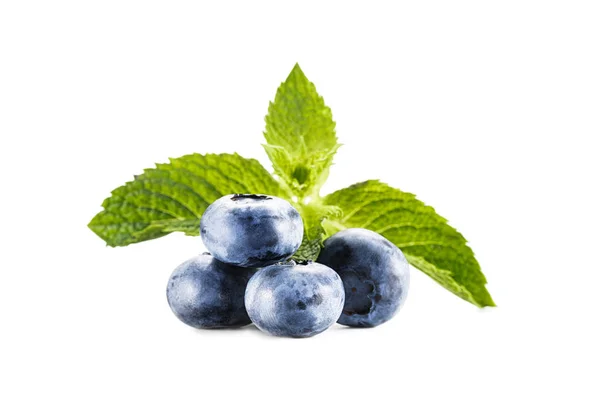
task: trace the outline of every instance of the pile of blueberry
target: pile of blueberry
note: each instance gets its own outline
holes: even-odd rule
[[[183,263],[171,275],[167,289],[167,297],[171,309],[182,322],[197,328],[213,328],[238,327],[253,323],[261,330],[276,336],[309,337],[324,331],[336,322],[353,327],[373,327],[388,321],[397,313],[406,298],[409,282],[408,263],[400,250],[381,235],[365,229],[347,229],[328,238],[316,262],[300,262],[288,261],[301,245],[303,234],[303,222],[297,210],[286,201],[276,197],[261,195],[228,195],[219,199],[209,206],[202,217],[200,227],[202,240],[209,251]]]

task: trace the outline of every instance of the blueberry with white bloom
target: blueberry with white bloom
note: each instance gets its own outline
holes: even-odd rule
[[[260,330],[276,336],[295,337],[299,338],[313,336],[322,332],[334,324],[341,314],[344,301],[344,287],[338,274],[330,268],[322,264],[309,262],[304,265],[291,262],[282,264],[273,265],[260,270],[251,278],[246,289],[245,300],[247,310],[252,321]]]
[[[272,196],[249,194],[242,195],[227,195],[217,200],[208,207],[201,218],[200,231],[205,246],[218,260],[233,265],[243,267],[261,267],[285,260],[295,253],[301,245],[303,234],[303,223],[299,213],[288,201]]]
[[[244,269],[222,263],[206,252],[185,262],[175,269],[169,280],[167,288],[167,297],[169,305],[176,316],[183,322],[195,328],[214,328],[237,327],[247,325],[251,323],[245,308],[244,301],[245,288],[255,269]]]
[[[344,283],[346,299],[342,314],[337,323],[349,326],[360,327],[371,327],[379,325],[391,319],[400,309],[406,298],[409,285],[409,265],[401,250],[378,233],[366,229],[356,228],[341,231],[327,239],[317,261],[327,265],[338,272]]]

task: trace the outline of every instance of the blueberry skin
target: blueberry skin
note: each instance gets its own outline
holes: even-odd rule
[[[342,314],[338,321],[339,324],[355,327],[373,327],[381,324],[391,319],[400,309],[406,298],[410,282],[409,264],[400,249],[382,236],[370,230],[359,228],[354,228],[338,232],[326,240],[317,261],[329,266],[339,274],[344,284],[346,299]]]
[[[303,234],[303,223],[299,213],[290,203],[277,197],[261,195],[227,195],[217,200],[208,207],[201,218],[200,231],[205,246],[216,258],[223,262],[240,267],[261,267],[285,260],[295,253],[301,245]]]
[[[167,300],[174,314],[184,323],[196,328],[213,328],[240,327],[251,323],[244,305],[244,295],[247,282],[255,271],[254,269],[242,269],[222,263],[207,253],[188,260],[175,269],[170,278],[167,287]]]
[[[245,300],[248,313],[252,321],[259,329],[272,335],[300,338],[313,336],[322,332],[334,324],[341,314],[344,302],[344,287],[339,275],[329,267],[316,263],[310,263],[306,265],[296,265],[292,263],[273,265],[260,270],[251,278],[246,289]]]

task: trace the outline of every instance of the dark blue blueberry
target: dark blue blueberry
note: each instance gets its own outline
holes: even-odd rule
[[[215,257],[221,261],[232,265],[244,267],[262,267],[286,260],[298,250],[302,241],[303,233],[303,222],[298,212],[290,203],[277,197],[261,195],[227,195],[217,200],[208,207],[201,218],[200,231],[205,246]]]
[[[305,265],[297,265],[292,263],[269,266],[258,271],[250,280],[247,287],[245,296],[246,308],[253,323],[261,330],[276,336],[299,337],[309,337],[324,331],[336,322],[340,315],[344,302],[344,288],[341,280],[337,273],[330,268],[318,263],[309,263]]]
[[[251,323],[244,305],[244,295],[247,282],[255,271],[254,269],[242,269],[222,263],[207,253],[193,258],[185,262],[175,269],[170,278],[167,288],[167,299],[172,310],[179,319],[188,325],[198,328],[212,328],[235,327],[243,326]]]
[[[409,265],[401,250],[382,236],[370,230],[356,228],[341,231],[327,239],[317,261],[330,267],[336,271],[343,280],[346,299],[342,314],[337,323],[349,326],[362,327],[371,327],[379,325],[391,319],[399,310],[405,301],[409,285]]]

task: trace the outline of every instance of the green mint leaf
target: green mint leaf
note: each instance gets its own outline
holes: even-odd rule
[[[309,81],[297,63],[287,78],[278,89],[274,101],[270,103],[266,123],[264,135],[267,142],[264,147],[273,165],[275,172],[286,184],[294,195],[302,199],[308,196],[315,196],[327,178],[334,155],[339,147],[335,131],[335,125],[330,108],[326,106],[323,99],[317,92],[314,84]]]
[[[487,282],[473,253],[463,236],[448,224],[446,220],[437,214],[434,209],[417,200],[414,195],[400,191],[378,181],[366,181],[335,192],[324,198],[324,205],[334,205],[342,209],[342,217],[326,219],[323,224],[328,236],[340,230],[357,227],[369,229],[379,233],[399,247],[412,265],[425,273],[454,294],[480,307],[496,306],[485,286]]]
[[[298,251],[294,254],[293,259],[297,261],[309,260],[314,261],[318,256],[321,249],[325,233],[322,223],[326,218],[336,218],[341,216],[341,210],[335,206],[327,206],[316,202],[305,205],[294,204],[299,211],[302,217],[304,225],[304,234],[302,244]]]
[[[199,236],[199,223],[202,213],[213,201],[227,194],[240,193],[260,193],[277,196],[283,195],[280,185],[262,166],[257,160],[244,158],[236,154],[192,154],[170,160],[168,164],[157,164],[155,168],[145,170],[143,174],[136,176],[134,180],[114,190],[111,196],[102,203],[104,209],[94,217],[88,226],[110,246],[125,246],[129,244],[157,238],[172,232],[183,232],[188,235]]]

